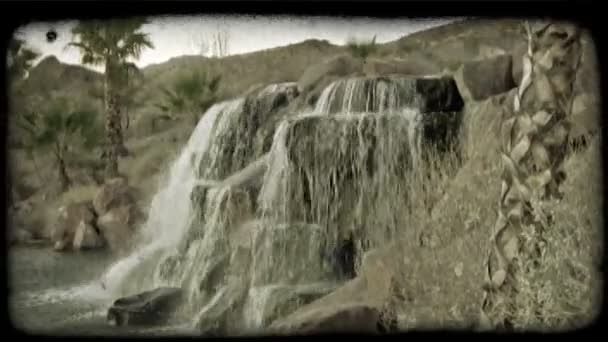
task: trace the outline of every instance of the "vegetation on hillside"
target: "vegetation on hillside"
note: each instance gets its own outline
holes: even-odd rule
[[[217,94],[221,79],[221,75],[211,76],[198,70],[194,72],[183,73],[177,81],[170,88],[166,87],[161,88],[163,96],[162,102],[157,104],[157,107],[170,116],[177,115],[190,115],[193,125],[197,124],[201,116],[217,99]]]
[[[379,48],[376,42],[376,35],[370,41],[363,40],[359,41],[353,38],[349,39],[347,46],[350,52],[354,57],[359,58],[365,60],[372,55],[378,52]]]
[[[67,172],[66,159],[68,153],[79,148],[90,150],[98,143],[99,135],[95,121],[97,113],[93,110],[62,97],[54,99],[45,98],[39,100],[33,111],[23,113],[17,118],[17,123],[22,129],[24,133],[25,148],[29,151],[38,150],[49,150],[53,155],[56,162],[60,190],[65,191],[70,186],[71,182]]]

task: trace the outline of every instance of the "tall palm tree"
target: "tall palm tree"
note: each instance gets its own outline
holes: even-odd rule
[[[500,153],[504,171],[501,177],[502,185],[497,217],[485,265],[487,282],[482,307],[482,320],[488,327],[509,326],[516,329],[533,328],[547,324],[549,318],[542,314],[546,302],[535,283],[542,281],[539,277],[546,235],[553,225],[551,213],[546,209],[546,202],[561,197],[560,184],[566,178],[563,166],[567,145],[567,141],[577,69],[580,62],[580,31],[577,27],[560,23],[546,23],[539,26],[526,23],[528,49],[523,58],[523,76],[512,108],[504,119],[501,129],[502,149]]]
[[[98,65],[104,65],[104,98],[106,115],[105,126],[106,139],[104,152],[105,164],[105,178],[112,178],[118,176],[118,156],[125,151],[122,130],[122,124],[119,102],[120,98],[119,94],[120,84],[123,79],[124,72],[127,61],[132,58],[137,60],[145,48],[154,48],[147,34],[140,32],[141,27],[148,22],[145,18],[135,18],[101,21],[93,21],[81,22],[73,28],[72,33],[75,40],[68,45],[78,48],[82,54],[81,60],[83,64]]]

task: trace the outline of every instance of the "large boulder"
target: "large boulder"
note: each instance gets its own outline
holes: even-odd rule
[[[92,203],[88,201],[71,203],[58,209],[58,215],[52,228],[51,240],[54,244],[56,250],[62,250],[73,244],[74,238],[79,225],[83,223],[86,225],[94,225],[95,221],[95,214]]]
[[[109,248],[116,251],[125,249],[129,244],[135,232],[136,225],[140,223],[143,217],[143,215],[135,204],[130,204],[114,208],[105,213],[104,215],[98,218],[96,224],[107,243]]]
[[[134,189],[131,188],[125,178],[115,178],[107,181],[100,189],[93,200],[93,205],[96,212],[100,217],[114,208],[125,206],[135,203]]]
[[[494,95],[506,92],[517,86],[513,79],[512,70],[512,56],[507,54],[503,55],[481,60],[471,61],[463,64],[456,74],[457,83],[463,96],[468,97],[476,101],[482,100]]]
[[[268,329],[273,333],[281,335],[331,333],[374,333],[379,332],[379,326],[381,318],[391,294],[393,284],[393,274],[387,266],[383,253],[374,251],[366,253],[360,273],[355,279],[349,281],[331,293],[300,308],[294,312],[273,322]]]
[[[175,311],[181,302],[182,296],[182,290],[178,288],[164,287],[120,299],[115,301],[108,311],[107,319],[110,324],[121,326],[132,325],[143,326],[160,324],[165,323],[170,320]]]

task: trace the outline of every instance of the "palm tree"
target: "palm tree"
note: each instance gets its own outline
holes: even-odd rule
[[[123,139],[120,108],[119,104],[120,98],[119,93],[120,83],[123,79],[126,62],[131,58],[138,59],[145,48],[154,48],[147,34],[140,32],[141,27],[149,21],[143,18],[104,21],[95,21],[81,22],[73,28],[72,32],[76,40],[68,44],[81,50],[82,56],[81,60],[83,64],[98,65],[104,65],[105,69],[104,92],[105,112],[106,110],[105,131],[106,139],[104,152],[105,162],[105,178],[112,178],[118,176],[118,156],[125,151]]]
[[[551,216],[545,205],[553,199],[561,198],[560,184],[566,177],[563,166],[567,144],[570,117],[577,71],[580,60],[580,29],[566,24],[548,23],[536,28],[526,22],[528,50],[523,59],[524,73],[512,108],[504,118],[501,129],[502,150],[499,152],[504,171],[501,176],[502,185],[497,219],[493,228],[492,239],[485,264],[486,281],[482,310],[482,320],[489,328],[493,325],[509,325],[515,329],[526,328],[546,323],[543,313],[546,293],[542,293],[532,284],[542,280],[540,271],[546,235],[551,229],[553,224]],[[531,315],[524,308],[533,308],[535,314]],[[560,248],[560,246],[550,246],[547,248]]]
[[[200,114],[205,112],[217,99],[217,93],[221,80],[221,76],[209,77],[207,73],[195,72],[181,75],[173,85],[171,89],[163,88],[161,90],[164,97],[162,103],[155,105],[165,113],[169,115],[178,114],[186,114],[190,116],[194,125],[197,124],[200,118]]]
[[[90,150],[97,144],[99,135],[98,127],[95,123],[96,112],[84,106],[78,106],[65,97],[52,100],[43,109],[27,112],[20,115],[17,123],[25,133],[26,148],[30,150],[37,149],[50,150],[56,159],[60,190],[64,191],[70,186],[71,182],[67,173],[66,160],[66,153],[78,146]]]

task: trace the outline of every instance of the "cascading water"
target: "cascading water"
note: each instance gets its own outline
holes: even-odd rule
[[[147,221],[141,231],[141,242],[131,255],[121,260],[110,268],[103,278],[104,286],[115,296],[125,295],[125,292],[141,291],[159,286],[157,282],[145,276],[151,274],[150,270],[142,266],[147,262],[151,268],[155,268],[161,255],[175,248],[184,239],[193,217],[193,211],[190,197],[193,189],[198,180],[197,173],[197,168],[208,149],[216,127],[225,122],[228,117],[238,109],[243,100],[238,99],[213,105],[198,123],[185,147],[171,167],[164,183],[151,202]],[[131,286],[127,289],[123,288],[127,278]]]
[[[279,314],[287,314],[303,303],[319,298],[345,280],[334,255],[341,240],[355,237],[360,251],[388,240],[404,223],[400,216],[409,201],[406,185],[407,172],[416,166],[421,147],[420,121],[421,109],[427,107],[415,79],[394,78],[354,78],[334,82],[323,91],[312,113],[291,116],[280,111],[298,93],[295,84],[287,83],[269,86],[247,97],[214,105],[202,118],[151,204],[148,220],[143,228],[141,243],[133,254],[115,264],[104,276],[105,285],[114,298],[163,286],[180,286],[185,293],[185,303],[181,311],[202,332],[229,333],[260,332]],[[232,186],[226,179],[244,169],[257,170],[258,164],[267,166],[260,189]]]

